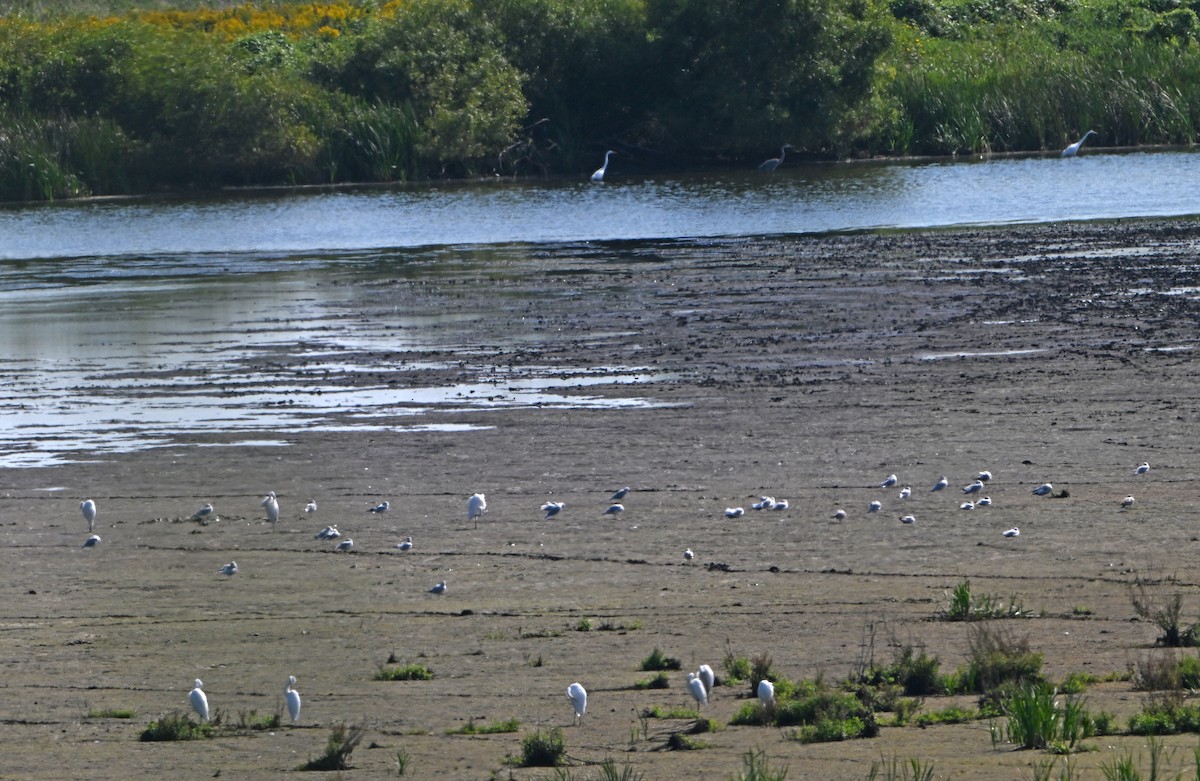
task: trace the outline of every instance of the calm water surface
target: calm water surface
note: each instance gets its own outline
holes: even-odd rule
[[[45,466],[106,457],[107,453],[179,444],[189,432],[233,433],[232,445],[286,447],[289,434],[304,430],[398,430],[422,428],[422,413],[496,406],[606,406],[613,402],[587,396],[586,387],[615,381],[644,385],[645,395],[621,404],[655,405],[654,376],[641,367],[581,366],[565,375],[561,366],[509,376],[496,367],[468,366],[472,381],[419,392],[396,383],[347,389],[339,383],[296,382],[262,367],[265,354],[300,343],[331,378],[362,370],[353,357],[362,350],[455,349],[455,335],[470,333],[470,317],[459,323],[397,316],[386,324],[357,319],[352,305],[330,294],[330,281],[354,283],[400,267],[434,269],[440,259],[469,257],[476,263],[535,244],[541,252],[577,252],[579,242],[789,234],[833,231],[1192,215],[1200,212],[1200,153],[1087,154],[1076,159],[1034,158],[972,162],[801,167],[788,165],[770,177],[739,172],[653,178],[623,176],[617,163],[602,186],[580,181],[455,183],[352,192],[250,194],[209,199],[113,201],[0,209],[0,397],[0,467]],[[402,377],[403,357],[393,364],[370,370]],[[227,392],[216,395],[197,386],[196,376]],[[282,386],[290,401],[276,404]],[[413,422],[397,426],[398,414]],[[461,427],[440,423],[451,434]]]

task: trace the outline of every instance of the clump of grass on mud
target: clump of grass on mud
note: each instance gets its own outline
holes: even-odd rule
[[[206,739],[212,736],[213,730],[213,725],[209,723],[196,723],[189,717],[176,714],[170,714],[150,723],[139,736],[139,740],[144,742],[173,741]]]
[[[765,750],[748,751],[743,756],[743,769],[733,781],[785,781],[788,771],[787,766],[777,771],[771,769]]]
[[[122,719],[132,719],[136,717],[136,711],[129,709],[116,709],[110,708],[108,709],[101,709],[91,710],[87,713],[86,718],[91,719],[111,718]]]
[[[467,724],[459,728],[447,730],[445,734],[452,735],[458,734],[463,735],[498,734],[517,732],[521,723],[515,718],[483,725],[477,724],[473,718],[468,720]]]
[[[381,668],[375,675],[375,680],[393,681],[432,680],[435,674],[425,665],[417,663],[407,665]]]
[[[667,657],[661,650],[656,647],[647,657],[642,660],[640,667],[641,671],[676,671],[682,669],[682,663],[679,659],[671,657]]]
[[[948,621],[977,621],[1020,617],[1026,614],[1022,605],[1012,596],[1006,605],[996,594],[973,594],[969,580],[962,580],[950,592],[949,602],[943,614],[943,618]]]
[[[365,735],[365,728],[358,725],[347,726],[343,724],[334,727],[328,738],[324,754],[317,758],[311,759],[298,769],[304,771],[320,771],[345,770],[350,769],[349,759],[352,753]]]
[[[664,689],[670,688],[669,676],[664,672],[660,672],[655,675],[645,679],[638,681],[633,684],[633,688],[637,690]]]
[[[519,763],[520,767],[557,767],[563,763],[566,751],[565,740],[561,728],[556,727],[546,731],[539,730],[532,734],[526,736],[522,741],[522,751]]]
[[[1193,623],[1185,626],[1182,622],[1183,609],[1182,595],[1178,587],[1170,588],[1166,580],[1161,580],[1139,575],[1128,586],[1130,599],[1135,612],[1140,619],[1151,621],[1161,632],[1156,643],[1169,647],[1192,647],[1200,645],[1200,623]]]

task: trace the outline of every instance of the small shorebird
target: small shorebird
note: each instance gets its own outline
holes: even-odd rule
[[[412,549],[413,545],[412,536],[406,536],[405,540],[395,546],[395,547],[401,551],[407,551]]]
[[[948,487],[949,483],[948,478],[943,475],[938,482],[932,487],[931,491],[940,491]]]
[[[1016,537],[1020,535],[1020,531],[1018,527],[1014,527],[1004,532],[1003,531],[1003,536],[1007,538]]]
[[[222,574],[226,576],[232,576],[238,572],[238,566],[235,560],[225,565],[217,571],[218,574]]]
[[[898,478],[896,474],[889,474],[880,485],[881,488],[886,488],[894,486],[898,483]]]
[[[1135,474],[1145,474],[1150,470],[1150,466],[1148,462],[1144,462],[1135,469]]]
[[[560,502],[547,502],[542,505],[541,508],[545,513],[544,520],[547,520],[556,516],[564,509],[566,503]]]
[[[390,501],[384,500],[375,506],[369,509],[368,511],[374,514],[380,514],[386,512],[390,509]]]
[[[1044,496],[1049,494],[1053,491],[1053,487],[1051,483],[1045,483],[1031,490],[1033,494],[1039,496]]]
[[[882,509],[882,503],[876,500],[871,502],[868,508],[868,512],[871,513],[877,512]]]
[[[1129,495],[1122,500],[1121,505],[1122,509],[1127,509],[1133,506],[1135,502],[1135,496]]]
[[[726,508],[724,512],[725,517],[730,518],[737,518],[743,516],[745,512],[744,508],[740,507],[734,507],[730,508]]]

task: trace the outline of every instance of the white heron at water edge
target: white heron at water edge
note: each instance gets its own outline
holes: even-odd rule
[[[758,166],[759,171],[765,173],[772,173],[779,167],[785,158],[787,150],[795,148],[785,143],[781,148],[781,152],[779,158],[772,158],[765,161]]]
[[[438,594],[445,594],[447,587],[446,581],[443,580],[438,583],[429,589],[429,593]]]
[[[1092,135],[1096,134],[1096,131],[1092,130],[1088,130],[1083,136],[1082,138],[1066,147],[1060,154],[1061,157],[1075,157],[1087,139]]]
[[[267,519],[273,526],[277,523],[279,516],[279,506],[275,491],[269,491],[260,504],[266,511]]]
[[[88,525],[88,530],[90,534],[94,531],[94,525],[97,514],[97,506],[93,499],[86,499],[80,503],[80,509]]]
[[[289,675],[285,688],[285,698],[290,718],[294,722],[299,720],[301,709],[301,700],[299,692],[294,689],[297,680],[294,675]]]
[[[1049,494],[1053,491],[1053,487],[1051,483],[1045,483],[1031,490],[1031,493],[1038,496],[1044,496]]]
[[[232,561],[225,565],[218,570],[217,573],[227,576],[232,576],[239,571],[236,561]]]
[[[201,679],[194,679],[194,687],[189,694],[189,701],[192,707],[203,722],[207,722],[209,718],[209,704],[206,696],[202,688],[204,684]]]
[[[476,529],[478,526],[478,520],[486,510],[486,499],[484,493],[475,493],[468,499],[467,506],[467,516],[468,520],[473,521]]]
[[[380,514],[386,512],[390,509],[390,501],[384,500],[367,511],[376,514]]]
[[[412,536],[406,536],[405,540],[395,546],[395,547],[401,551],[407,551],[412,549],[413,545]]]
[[[566,503],[560,502],[546,502],[540,507],[545,513],[544,520],[547,520],[556,516],[564,509]]]
[[[773,684],[770,680],[764,679],[759,682],[757,689],[757,696],[764,707],[769,708],[773,707],[775,702],[774,688]]]
[[[708,702],[708,696],[703,681],[694,672],[688,673],[687,686],[689,693],[697,702],[699,706],[704,707]]]
[[[84,548],[89,548],[96,547],[101,541],[100,535],[92,534],[85,541],[82,546]]]
[[[596,182],[600,182],[604,179],[611,156],[617,154],[612,150],[608,150],[605,155],[603,165],[591,175],[591,181]]]
[[[585,714],[587,702],[587,693],[585,689],[578,681],[570,685],[567,690],[567,696],[571,700],[575,717],[575,724],[578,725]]]
[[[706,694],[710,697],[716,681],[715,673],[711,667],[705,663],[699,666],[697,675],[705,686]]]

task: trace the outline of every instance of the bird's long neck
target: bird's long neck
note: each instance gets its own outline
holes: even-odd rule
[[[780,163],[782,163],[785,157],[786,153],[787,146],[786,145],[782,147],[781,148],[781,153],[779,159]]]

